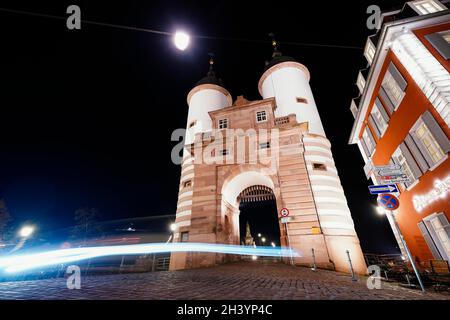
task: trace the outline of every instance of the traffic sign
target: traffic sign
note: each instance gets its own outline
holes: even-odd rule
[[[377,172],[379,176],[383,176],[381,177],[387,176],[391,176],[396,175],[394,176],[402,175],[404,174],[402,169],[400,165],[399,167],[401,168],[396,167],[379,169]]]
[[[410,180],[405,173],[400,175],[392,175],[382,176],[378,176],[379,180],[385,184],[405,183],[410,182]]]
[[[287,217],[289,214],[289,210],[286,208],[282,208],[280,211],[281,218],[282,217]]]
[[[390,193],[398,192],[398,189],[396,185],[394,184],[390,184],[386,185],[372,185],[368,187],[371,194],[375,194]]]
[[[291,218],[292,217],[282,217],[281,219],[281,223],[286,223],[290,222]]]
[[[398,198],[391,194],[380,194],[377,199],[378,204],[385,209],[391,211],[395,210],[399,207],[400,203]]]

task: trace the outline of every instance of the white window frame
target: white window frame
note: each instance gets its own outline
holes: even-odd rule
[[[420,15],[424,15],[433,13],[445,10],[447,9],[445,6],[438,1],[434,0],[417,0],[415,1],[408,2],[408,3],[412,9],[418,13]]]
[[[393,106],[394,111],[397,110],[401,103],[405,95],[405,91],[403,91],[389,70],[386,70],[386,72],[382,82],[382,86],[385,91],[385,92]]]
[[[361,72],[359,72],[358,75],[356,84],[359,89],[360,93],[363,93],[365,85],[366,85],[366,82]]]
[[[368,150],[369,156],[370,157],[374,154],[376,147],[376,143],[372,133],[371,132],[367,125],[363,132],[362,138],[364,143]],[[371,140],[369,135],[372,135],[372,139]]]
[[[450,262],[450,250],[448,242],[450,241],[448,235],[445,231],[449,229],[450,227],[448,219],[444,213],[440,212],[441,213],[435,213],[428,216],[423,219],[424,222],[432,239],[434,242],[442,258]],[[447,247],[445,247],[442,240],[443,237],[446,237]]]
[[[358,112],[358,107],[357,107],[355,102],[354,101],[353,99],[351,102],[350,110],[354,118],[356,119]]]
[[[260,110],[262,111],[257,111],[256,114],[256,119],[257,123],[259,123],[266,122],[267,120],[267,114],[266,110]]]
[[[383,105],[379,105],[382,103],[377,99],[374,104],[371,110],[371,114],[376,125],[380,133],[380,138],[384,134],[388,127],[388,123],[382,113],[383,112],[387,115],[386,111],[384,109]],[[380,109],[383,108],[382,110]]]
[[[376,51],[376,48],[370,39],[369,37],[366,42],[366,43],[364,51],[364,55],[366,58],[369,64],[372,64]]]
[[[420,177],[415,177],[415,176],[411,167],[413,164],[409,163],[407,156],[405,154],[404,155],[399,145],[392,155],[393,163],[401,165],[403,173],[410,179],[410,183],[404,183],[402,184],[405,189],[412,187],[419,178]],[[412,154],[411,157],[410,161],[416,161],[412,158]]]
[[[444,59],[449,60],[450,58],[450,30],[446,30],[438,32],[432,33],[425,35],[425,37],[429,43],[433,46]]]
[[[420,148],[423,154],[425,151],[427,155],[426,160],[431,161],[433,162],[428,164],[432,167],[438,163],[440,163],[446,156],[445,152],[444,152],[431,131],[430,130],[427,125],[422,118],[419,118],[413,127],[410,132],[415,140],[418,139],[422,144],[424,148]],[[418,133],[419,130],[423,130],[423,134],[419,136]],[[433,148],[435,150],[429,150]]]
[[[228,127],[228,118],[223,118],[218,120],[218,128],[221,129],[227,129]]]

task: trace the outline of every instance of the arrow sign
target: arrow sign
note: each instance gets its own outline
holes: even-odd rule
[[[375,194],[390,193],[398,192],[398,189],[396,185],[394,184],[391,184],[387,185],[372,185],[368,187],[371,194]]]

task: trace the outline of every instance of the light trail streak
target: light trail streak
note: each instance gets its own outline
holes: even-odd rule
[[[290,256],[299,257],[299,253],[291,249],[282,247],[259,247],[234,245],[195,243],[152,243],[148,244],[110,246],[90,247],[54,250],[37,253],[7,256],[0,259],[0,269],[4,269],[5,272],[12,273],[36,269],[50,266],[106,256],[147,254],[177,252],[197,252],[218,253],[242,255],[284,257]]]

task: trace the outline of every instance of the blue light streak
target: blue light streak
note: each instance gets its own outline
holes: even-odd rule
[[[0,270],[2,269],[8,273],[13,273],[36,269],[55,265],[68,263],[106,256],[129,255],[181,252],[196,252],[217,253],[258,256],[286,257],[290,256],[299,257],[299,253],[286,247],[260,247],[233,245],[217,244],[195,243],[152,243],[148,244],[89,247],[54,250],[37,253],[6,256],[0,259]]]

